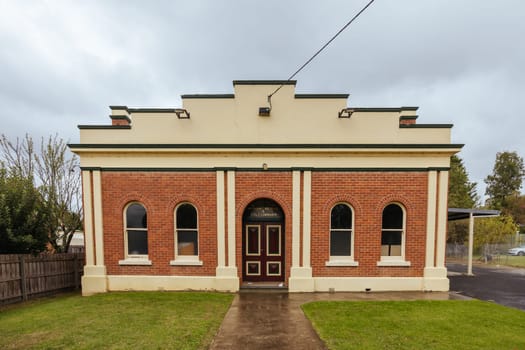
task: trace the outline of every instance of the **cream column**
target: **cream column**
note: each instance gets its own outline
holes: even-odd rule
[[[425,268],[431,268],[435,266],[435,239],[436,229],[437,185],[437,171],[429,171],[428,175],[427,206],[427,219],[426,242]]]
[[[101,175],[100,170],[95,170],[97,171],[93,171],[93,189],[94,219],[95,239],[96,249],[95,253],[97,266],[104,266],[104,253],[103,232],[102,209],[102,198],[101,179]]]
[[[448,171],[441,171],[439,174],[439,188],[438,201],[437,229],[436,252],[436,267],[445,269],[445,259],[446,237],[447,224],[448,192],[448,178],[449,176]]]
[[[304,171],[303,176],[303,245],[302,266],[306,268],[310,268],[310,264],[311,236],[311,171]]]
[[[225,176],[224,175],[224,171],[216,171],[216,196],[217,218],[217,258],[218,268],[225,266],[225,199],[224,192],[225,188],[224,183]]]
[[[235,171],[227,171],[226,181],[227,181],[225,188],[225,170],[217,170],[216,175],[216,195],[217,217],[217,261],[215,287],[216,290],[235,292],[239,290],[239,280],[237,273],[235,254]],[[228,242],[228,257],[226,261],[226,234]],[[225,225],[227,221],[228,225],[228,230],[226,233]],[[225,204],[227,198],[227,209]],[[226,218],[226,208],[228,213]],[[225,189],[227,194],[225,197]]]
[[[106,292],[108,288],[106,270],[104,263],[103,236],[102,205],[102,200],[101,177],[100,170],[95,170],[82,172],[84,186],[83,190],[84,196],[84,210],[86,257],[86,265],[84,268],[84,275],[82,278],[82,295],[90,295],[96,293]]]
[[[94,259],[94,250],[93,227],[92,198],[91,173],[92,172],[84,170],[82,172],[83,196],[84,227],[84,241],[86,261],[85,266],[91,266],[95,264]]]
[[[235,254],[236,250],[236,241],[235,237],[236,233],[236,227],[235,223],[236,219],[235,196],[235,171],[229,170],[227,173],[227,187],[228,215],[227,219],[228,225],[228,267],[236,267],[236,258]]]
[[[447,215],[448,175],[448,171],[441,171],[431,170],[428,175],[427,212],[426,248],[425,263],[423,283],[423,289],[427,291],[449,291],[449,281],[447,277],[447,271],[444,264],[445,258]]]
[[[300,266],[301,220],[301,172],[295,169],[292,174],[292,197],[293,201],[292,206],[292,266],[290,271],[289,288],[289,292],[310,292],[314,291],[315,287],[314,279],[312,277],[312,270],[310,266],[311,225],[311,171],[304,171],[303,176],[303,233],[302,231],[303,255],[302,266]]]
[[[294,170],[292,173],[292,238],[292,267],[300,267],[300,204],[300,175],[301,175],[299,170]]]

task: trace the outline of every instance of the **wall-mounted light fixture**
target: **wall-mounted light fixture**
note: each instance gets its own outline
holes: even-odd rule
[[[270,116],[270,114],[271,108],[269,107],[260,107],[259,110],[259,116]]]
[[[190,113],[185,109],[175,109],[174,111],[177,116],[178,119],[190,119]]]
[[[338,114],[338,118],[350,118],[354,111],[353,109],[349,108],[343,108]]]
[[[262,166],[263,170],[266,170],[264,171],[268,170],[268,166],[267,163],[263,163]]]

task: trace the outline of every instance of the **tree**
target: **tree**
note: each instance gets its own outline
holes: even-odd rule
[[[479,197],[476,191],[476,182],[469,182],[468,174],[461,158],[455,155],[451,157],[451,163],[449,175],[448,207],[453,208],[472,208],[478,205],[479,201]],[[468,223],[463,220],[458,221],[453,221],[448,223],[448,236],[447,241],[450,243],[463,243],[468,235]]]
[[[503,209],[505,213],[513,217],[514,221],[520,226],[520,232],[525,234],[525,195],[519,196],[513,196],[508,200],[507,204],[507,208]]]
[[[47,214],[46,228],[49,242],[56,252],[67,252],[72,238],[75,231],[81,228],[83,216],[81,202],[81,187],[78,157],[70,154],[66,143],[56,135],[47,139],[41,138],[40,154],[35,154],[32,137],[28,136],[21,140],[17,138],[15,143],[10,141],[3,134],[0,139],[0,148],[3,152],[4,164],[7,168],[9,173],[18,175],[31,181],[37,189],[43,200],[43,209]]]
[[[515,152],[498,152],[492,174],[486,177],[485,182],[487,184],[486,193],[489,196],[488,203],[491,208],[498,209],[506,208],[511,197],[515,197],[519,196],[523,178],[525,175],[525,169],[523,159]]]
[[[48,218],[41,195],[35,188],[30,178],[20,176],[20,174],[12,174],[8,175],[6,169],[2,168],[0,170],[0,253],[36,253],[44,250],[48,239],[48,232],[46,229],[46,225]]]
[[[502,216],[491,218],[487,218],[475,220],[474,231],[475,231],[474,242],[475,247],[484,247],[484,255],[486,256],[490,254],[489,245],[492,244],[508,242],[510,236],[515,234],[518,228],[513,219],[513,218],[507,215],[500,215]]]
[[[50,240],[49,240],[55,251],[60,252],[68,252],[71,241],[74,233],[82,227],[81,183],[80,179],[78,158],[76,156],[68,157],[68,149],[66,143],[56,135],[45,140],[42,138],[40,156],[36,158],[36,171],[38,178],[41,183],[40,190],[46,204],[47,209],[50,214],[48,228]]]
[[[479,203],[479,197],[477,194],[476,189],[477,183],[469,181],[468,174],[461,158],[455,155],[451,157],[451,163],[449,175],[449,187],[448,206],[452,208],[473,208]]]

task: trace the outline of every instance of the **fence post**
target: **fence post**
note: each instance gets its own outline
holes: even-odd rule
[[[74,258],[74,286],[75,290],[78,290],[80,285],[79,277],[78,258],[78,254],[75,253]]]
[[[26,279],[25,263],[25,259],[24,255],[19,255],[20,275],[20,279],[22,296],[22,300],[25,301],[27,300]]]

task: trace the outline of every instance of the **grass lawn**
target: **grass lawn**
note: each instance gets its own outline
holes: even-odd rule
[[[0,309],[0,349],[206,349],[215,335],[226,312],[233,299],[232,294],[181,292],[177,293],[163,292],[125,292],[100,294],[87,297],[76,295],[68,295],[44,299],[7,307]]]
[[[482,301],[473,300],[469,301],[398,301],[366,302],[312,302],[302,306],[305,313],[312,322],[317,332],[331,350],[340,349],[506,349],[525,349],[525,312]]]

